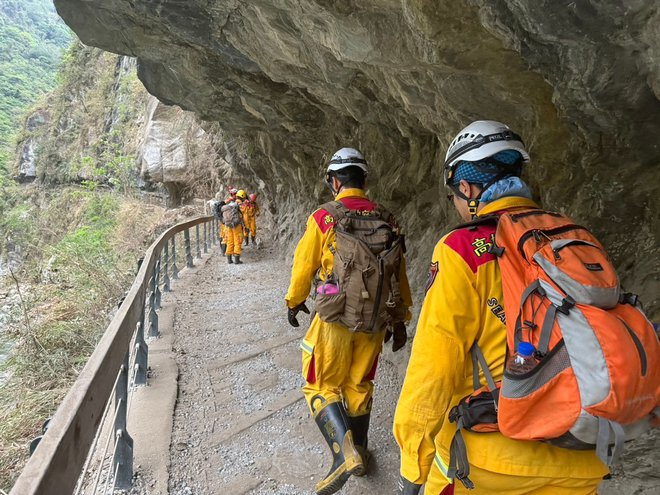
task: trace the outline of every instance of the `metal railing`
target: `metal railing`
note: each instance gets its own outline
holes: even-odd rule
[[[146,384],[148,379],[148,345],[145,339],[145,324],[147,337],[159,336],[157,311],[161,306],[161,291],[172,290],[172,281],[179,278],[179,263],[185,262],[187,267],[194,267],[194,257],[200,258],[218,242],[218,224],[214,217],[199,217],[175,225],[162,234],[149,248],[140,262],[137,275],[128,293],[85,366],[49,423],[35,450],[12,489],[9,495],[44,494],[110,494],[116,489],[130,489],[133,476],[133,441],[127,429],[127,419],[133,395],[137,386]],[[183,252],[177,240],[178,233],[183,233]],[[190,230],[196,231],[192,240]]]

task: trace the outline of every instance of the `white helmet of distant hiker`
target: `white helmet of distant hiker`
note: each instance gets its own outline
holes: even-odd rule
[[[342,148],[334,153],[327,167],[326,173],[335,172],[351,166],[356,166],[363,170],[365,175],[368,173],[367,162],[362,154],[357,150],[353,148]]]
[[[496,121],[482,120],[472,123],[460,131],[452,141],[447,151],[444,166],[444,185],[451,185],[453,176],[458,164],[463,161],[472,162],[478,162],[488,158],[502,151],[511,150],[518,151],[522,156],[523,162],[529,162],[529,156],[521,137],[504,124]]]

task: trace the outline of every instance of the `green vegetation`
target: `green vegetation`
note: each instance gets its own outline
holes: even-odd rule
[[[30,139],[35,144],[37,175],[40,183],[48,186],[77,183],[92,189],[98,186],[112,187],[127,193],[133,189],[137,176],[136,159],[140,136],[138,122],[146,107],[147,93],[137,78],[134,61],[92,48],[75,41],[65,52],[57,77],[59,86],[31,109],[33,114],[47,115],[48,124],[22,130],[17,140],[20,145]]]
[[[8,491],[27,458],[27,444],[38,432],[42,422],[52,415],[93,350],[113,311],[135,276],[137,260],[157,234],[164,210],[108,191],[70,187],[65,189],[46,191],[34,189],[0,219],[0,229],[20,244],[25,261],[20,270],[7,280],[7,287],[20,288],[21,301],[6,334],[14,343],[14,348],[8,360],[0,366],[0,376],[6,374],[9,380],[0,387],[0,490]]]
[[[0,82],[0,174],[7,174],[6,170],[15,132],[24,109],[55,86],[57,70],[63,49],[70,43],[71,37],[70,31],[56,13],[51,0],[1,0],[0,5]]]
[[[156,235],[165,210],[135,200],[136,158],[140,137],[138,120],[144,111],[147,94],[136,75],[134,61],[85,46],[72,40],[67,28],[55,14],[51,0],[0,0],[0,259],[14,252],[21,262],[0,284],[0,293],[18,294],[9,325],[3,325],[0,335],[13,344],[9,359],[0,365],[0,375],[7,378],[0,386],[0,492],[8,491],[25,463],[28,442],[38,434],[43,420],[52,415],[89,357],[118,303],[134,278],[137,260]],[[30,139],[34,145],[38,182],[26,185],[16,184],[11,166],[14,143],[20,145]],[[20,127],[27,113],[40,116],[41,125]]]

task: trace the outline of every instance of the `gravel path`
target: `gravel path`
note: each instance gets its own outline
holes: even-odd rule
[[[297,495],[312,494],[314,485],[329,470],[330,456],[321,436],[309,415],[300,390],[303,384],[299,344],[308,322],[303,320],[298,330],[289,326],[285,315],[283,299],[289,276],[288,269],[271,249],[248,247],[242,255],[243,265],[229,265],[218,253],[209,261],[205,269],[196,273],[190,290],[172,292],[176,300],[174,345],[179,369],[179,394],[174,418],[169,489],[172,495],[232,494],[270,494]],[[367,478],[352,478],[340,493],[357,495],[391,492],[395,484],[397,469],[397,449],[390,433],[396,392],[400,389],[400,369],[405,358],[388,351],[379,368],[370,442],[375,456],[373,471]]]
[[[173,495],[267,495],[312,495],[314,485],[329,469],[330,455],[321,435],[310,418],[300,390],[302,383],[299,343],[308,322],[304,316],[298,329],[290,327],[286,321],[283,300],[289,277],[289,267],[272,248],[257,249],[250,245],[243,254],[244,265],[231,265],[217,252],[183,289],[171,293],[175,300],[175,350],[179,372],[179,387],[170,454],[169,493]],[[346,495],[393,494],[398,470],[398,449],[391,435],[392,418],[410,349],[394,354],[387,345],[379,363],[369,445],[375,455],[368,477],[351,478],[340,493]],[[615,479],[603,484],[601,495],[660,494],[658,435],[650,435],[629,446],[625,458],[625,474],[615,468]],[[138,493],[149,493],[148,483],[137,476]]]

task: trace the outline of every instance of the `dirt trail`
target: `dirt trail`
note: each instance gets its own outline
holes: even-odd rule
[[[289,268],[272,249],[250,247],[243,252],[244,265],[228,265],[218,251],[206,260],[204,268],[186,276],[183,283],[169,295],[174,301],[174,349],[179,370],[179,387],[170,452],[169,493],[173,495],[313,494],[314,483],[328,471],[330,456],[320,434],[310,418],[300,390],[302,384],[299,343],[308,322],[304,317],[298,330],[289,326],[283,308],[283,298],[289,278]],[[398,470],[398,449],[391,435],[392,416],[408,357],[407,351],[394,354],[387,345],[379,363],[370,440],[375,460],[368,477],[351,479],[340,493],[347,495],[393,494]],[[618,477],[602,488],[601,495],[659,493],[657,440],[648,436],[639,447],[628,453],[627,477]]]
[[[288,269],[271,250],[248,247],[243,254],[244,265],[229,265],[219,253],[208,260],[205,268],[194,274],[195,280],[172,293],[176,305],[174,347],[179,368],[179,395],[174,417],[169,488],[171,494],[272,494],[293,495],[312,494],[315,482],[324,475],[329,467],[329,455],[320,434],[310,418],[300,390],[303,384],[299,344],[308,321],[301,321],[301,328],[295,329],[288,325],[282,303],[288,280]],[[341,494],[373,494],[391,492],[395,484],[398,460],[396,446],[390,434],[394,401],[401,384],[397,367],[403,365],[404,357],[388,352],[380,364],[370,438],[376,460],[369,478],[350,479]]]

